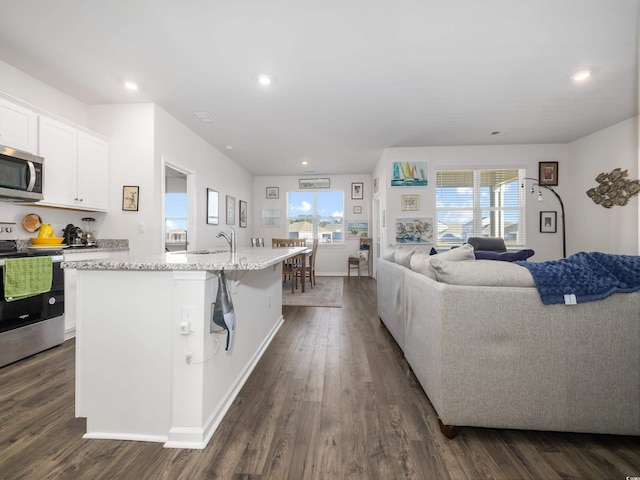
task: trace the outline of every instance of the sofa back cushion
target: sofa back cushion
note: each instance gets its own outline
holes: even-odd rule
[[[416,252],[416,248],[396,247],[394,254],[394,261],[398,264],[403,266],[410,269],[410,262],[411,258],[414,254]]]
[[[504,262],[488,260],[473,260],[457,262],[453,261],[438,261],[434,258],[431,263],[438,281],[449,284],[471,286],[491,286],[514,287],[535,287],[535,283],[528,269],[519,265],[509,262]]]
[[[433,279],[436,279],[436,273],[431,264],[434,259],[438,259],[438,261],[448,261],[455,262],[475,259],[472,245],[462,245],[461,247],[453,249],[433,255],[428,255],[422,251],[414,253],[410,260],[410,269]]]

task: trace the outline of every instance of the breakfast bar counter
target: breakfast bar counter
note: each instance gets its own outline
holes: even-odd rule
[[[76,378],[76,416],[87,418],[85,438],[98,438],[163,442],[166,447],[185,448],[204,448],[253,369],[284,321],[282,314],[282,260],[295,255],[305,248],[258,248],[231,253],[227,251],[210,251],[87,261],[64,261],[62,267],[77,271]],[[227,331],[214,328],[212,317],[222,270],[226,280],[235,315],[233,343],[226,349]]]

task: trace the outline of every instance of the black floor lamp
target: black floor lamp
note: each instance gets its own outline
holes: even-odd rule
[[[563,248],[563,257],[566,257],[566,239],[565,222],[564,205],[562,200],[558,193],[550,186],[543,183],[539,183],[538,179],[527,177],[523,177],[521,187],[524,188],[525,180],[531,180],[536,183],[533,183],[531,189],[531,193],[535,193],[535,187],[538,186],[538,202],[543,200],[541,188],[544,188],[551,191],[559,201],[561,209],[562,238]]]

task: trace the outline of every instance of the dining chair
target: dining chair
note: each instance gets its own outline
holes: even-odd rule
[[[370,278],[371,276],[371,257],[370,253],[372,242],[372,237],[360,237],[359,249],[357,253],[348,257],[348,277],[350,277],[351,270],[353,267],[357,267],[358,277],[360,279],[362,265],[367,265],[367,273]]]
[[[311,287],[314,287],[316,283],[315,276],[315,265],[316,255],[318,243],[318,239],[314,238],[312,246],[312,252],[306,261],[306,265],[305,274],[309,279]]]
[[[265,246],[263,237],[252,237],[251,240],[252,247],[263,247]]]
[[[284,260],[282,266],[283,284],[287,278],[290,278],[291,283],[292,293],[295,293],[295,289],[297,288],[297,279],[301,276],[302,266],[297,257],[292,257]],[[272,238],[272,247],[275,248],[291,247],[298,246],[294,241],[300,239],[282,238]]]

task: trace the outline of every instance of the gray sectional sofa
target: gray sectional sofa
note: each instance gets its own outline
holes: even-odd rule
[[[400,347],[437,413],[444,434],[454,437],[457,427],[463,426],[640,435],[640,292],[613,295],[602,300],[574,305],[543,305],[527,268],[507,262],[475,260],[470,244],[433,256],[404,247],[387,248],[378,263],[377,280],[379,316]]]

